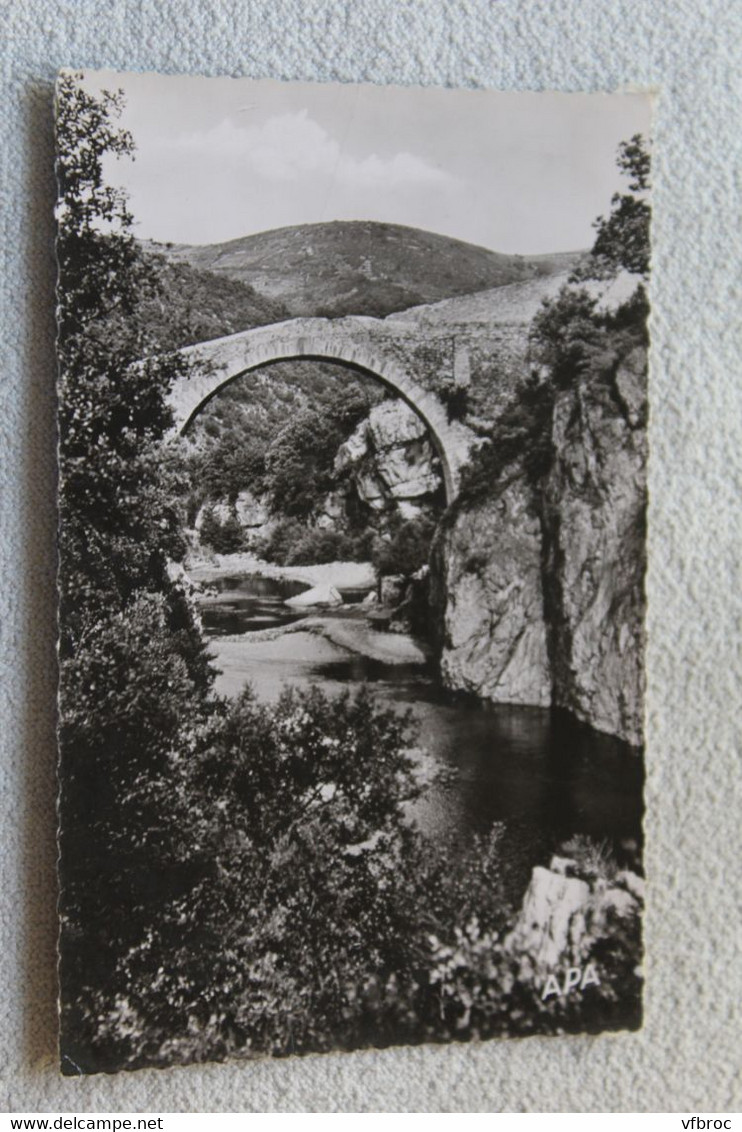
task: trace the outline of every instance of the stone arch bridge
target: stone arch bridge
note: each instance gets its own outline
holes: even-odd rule
[[[440,459],[447,498],[449,504],[458,492],[460,473],[477,438],[467,426],[450,419],[440,392],[468,385],[470,378],[469,342],[465,331],[448,328],[437,330],[400,321],[353,316],[334,319],[300,318],[256,328],[186,348],[180,352],[197,360],[193,374],[176,382],[169,397],[177,431],[183,433],[209,400],[228,383],[246,372],[283,360],[310,359],[340,363],[372,375],[407,402],[428,427]]]

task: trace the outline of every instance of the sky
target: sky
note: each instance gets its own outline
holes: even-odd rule
[[[278,227],[334,220],[377,220],[422,228],[507,253],[532,254],[588,248],[593,240],[592,220],[608,211],[612,194],[624,184],[614,163],[618,144],[638,132],[649,138],[651,100],[644,94],[540,94],[341,84],[322,84],[87,72],[84,83],[90,90],[123,89],[127,105],[120,123],[134,134],[136,158],[107,162],[106,179],[128,190],[138,237],[187,244],[217,243]]]

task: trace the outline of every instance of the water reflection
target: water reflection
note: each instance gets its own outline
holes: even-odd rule
[[[532,707],[482,704],[474,698],[458,696],[441,688],[430,664],[389,664],[334,648],[323,638],[299,632],[266,644],[253,641],[216,643],[223,635],[299,621],[305,614],[282,604],[286,598],[306,588],[302,583],[255,578],[222,580],[218,602],[202,608],[204,626],[221,652],[222,667],[232,665],[232,683],[220,690],[231,695],[248,679],[261,699],[275,700],[285,685],[305,686],[318,681],[330,693],[369,682],[382,703],[411,710],[419,728],[419,746],[427,751],[431,762],[451,769],[445,783],[433,786],[412,809],[412,817],[427,834],[453,841],[489,831],[494,822],[505,822],[511,835],[534,846],[534,861],[549,846],[578,833],[609,843],[622,861],[634,864],[641,844],[642,796],[642,762],[637,753],[619,739],[597,732],[566,713]],[[347,618],[350,612],[345,606],[336,613]]]
[[[643,774],[641,757],[625,743],[579,722],[565,712],[524,706],[481,704],[472,697],[460,697],[441,688],[423,666],[405,666],[405,672],[363,658],[314,666],[314,676],[334,681],[371,681],[383,701],[407,705],[420,725],[420,744],[457,773],[451,785],[431,790],[419,815],[426,825],[448,835],[457,828],[485,834],[496,820],[517,821],[551,833],[556,840],[579,833],[610,842],[619,855],[630,858],[641,843],[642,795]]]

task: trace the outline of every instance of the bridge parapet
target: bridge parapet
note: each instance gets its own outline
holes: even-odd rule
[[[468,382],[468,348],[448,327],[437,334],[408,324],[355,316],[335,320],[302,318],[265,326],[188,347],[181,354],[197,361],[190,376],[176,382],[170,396],[177,432],[185,431],[202,408],[223,386],[244,373],[278,361],[309,358],[344,364],[371,374],[406,401],[427,424],[440,457],[448,502],[458,493],[460,471],[477,439],[461,422],[450,421],[439,391]]]

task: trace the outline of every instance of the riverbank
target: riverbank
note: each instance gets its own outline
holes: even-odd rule
[[[376,575],[371,563],[341,562],[296,566],[281,566],[266,562],[250,552],[229,554],[215,554],[211,556],[188,557],[185,566],[186,574],[194,583],[207,584],[223,578],[245,576],[255,576],[269,578],[291,580],[304,583],[308,586],[332,586],[339,590],[371,590],[376,584]]]
[[[297,638],[313,638],[315,650],[317,635],[345,654],[355,654],[386,664],[423,664],[429,659],[422,645],[406,634],[383,632],[370,628],[361,617],[333,617],[309,616],[293,623],[268,629],[227,636],[212,640],[210,647],[220,649],[223,643],[247,646],[253,659],[260,651],[259,646],[288,639],[276,649],[269,650],[270,658],[275,659],[283,655],[291,659],[300,643]]]

